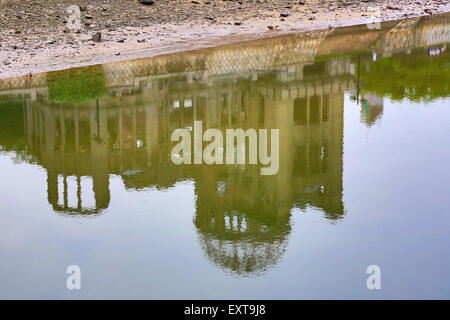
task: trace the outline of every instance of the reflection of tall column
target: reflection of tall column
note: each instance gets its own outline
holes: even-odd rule
[[[45,107],[43,113],[44,117],[45,135],[45,149],[43,162],[46,163],[47,175],[47,186],[48,200],[51,205],[56,206],[58,202],[58,187],[57,174],[55,166],[55,147],[56,125],[56,120],[51,109],[49,107]]]
[[[25,109],[26,110],[25,114],[26,120],[25,120],[27,131],[26,129],[27,135],[28,144],[31,148],[33,145],[33,130],[34,132],[33,125],[33,119],[32,114],[33,116],[33,110],[28,101],[27,101]]]
[[[61,106],[60,111],[60,123],[61,141],[61,151],[64,156],[65,149],[65,124],[64,111]],[[64,162],[64,157],[62,158]]]
[[[157,107],[156,103],[152,102],[153,103],[148,103],[145,107],[145,129],[146,141],[147,161],[150,166],[151,160],[151,154],[156,148],[158,144],[158,116]]]
[[[123,150],[124,146],[123,139],[123,113],[122,108],[120,105],[118,108],[118,130],[119,148],[120,162],[120,166],[124,165],[123,164]]]
[[[342,193],[343,147],[343,119],[344,97],[343,93],[335,93],[330,95],[330,121],[328,124],[328,149],[327,177],[325,195],[326,204],[333,214],[343,214]]]
[[[228,124],[228,128],[231,128],[232,126],[232,92],[231,85],[229,88],[229,92],[227,98],[227,108]]]
[[[75,107],[74,110],[74,122],[75,140],[75,150],[76,162],[78,165],[79,149],[79,123],[78,112],[78,108]],[[78,173],[78,170],[77,171]]]
[[[289,100],[277,100],[266,98],[265,101],[265,111],[266,109],[264,128],[277,129],[279,130],[279,170],[275,177],[275,183],[270,179],[265,179],[267,183],[268,196],[272,197],[281,203],[287,203],[290,196],[290,187],[292,184],[292,172],[293,166],[292,162],[293,156],[292,152],[293,140],[293,101]],[[289,212],[289,210],[281,210],[278,212]]]
[[[220,122],[219,120],[220,112],[220,102],[218,97],[214,96],[210,97],[208,94],[206,97],[206,127],[211,128],[218,127]],[[205,119],[200,119],[203,120]]]
[[[49,166],[47,169],[47,192],[48,202],[54,206],[56,206],[58,202],[58,185],[57,176],[56,172],[53,167]]]
[[[137,137],[137,121],[136,117],[137,115],[136,111],[136,107],[134,104],[131,108],[132,110],[131,114],[132,126],[132,133],[131,131],[132,136],[131,138],[132,144],[132,162],[134,167],[136,163],[136,157]]]
[[[95,194],[96,204],[96,208],[106,208],[108,205],[110,200],[109,185],[108,164],[107,123],[107,110],[99,108],[99,103],[97,99],[97,106],[96,110],[92,108],[90,111],[91,137],[91,152],[93,188]]]

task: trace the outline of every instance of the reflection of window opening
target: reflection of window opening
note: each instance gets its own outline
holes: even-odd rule
[[[180,108],[180,101],[176,100],[174,101],[173,102],[173,108],[176,109]]]
[[[295,152],[294,165],[294,175],[299,177],[306,176],[307,170],[307,159],[306,146],[302,146],[302,147],[297,148]]]
[[[192,99],[185,99],[184,102],[184,108],[191,108],[192,106]]]
[[[329,95],[324,95],[323,98],[322,116],[322,121],[325,122],[329,120],[330,104],[330,99]]]
[[[235,214],[235,216],[233,216],[232,224],[233,230],[234,231],[238,231],[238,218]]]
[[[84,152],[90,149],[90,145],[91,143],[90,139],[91,131],[90,125],[88,121],[80,121],[78,122],[79,142],[79,150],[80,152]]]
[[[226,185],[225,182],[221,181],[220,180],[217,184],[217,191],[219,195],[223,196],[223,193],[224,195],[226,189]]]
[[[265,105],[264,98],[261,98],[259,114],[259,123],[260,125],[264,125],[265,115]]]
[[[230,220],[229,216],[225,215],[227,216],[224,216],[225,229],[229,230],[230,228]]]
[[[316,174],[320,172],[321,156],[321,149],[322,148],[317,145],[311,145],[309,149],[309,172],[313,174]]]
[[[162,124],[159,126],[158,127],[158,144],[164,143],[167,139],[167,135],[169,134],[167,131],[166,120],[165,115],[165,111],[163,111],[158,113],[158,123]]]
[[[241,224],[241,231],[244,232],[247,230],[247,225],[245,217],[242,217]]]
[[[71,151],[75,151],[75,144],[74,144],[70,142],[75,141],[75,128],[74,121],[71,119],[67,119],[65,118],[63,119],[64,123],[65,145],[65,150],[66,152]]]
[[[306,125],[307,121],[307,108],[306,99],[304,98],[299,98],[294,100],[294,124],[297,125]]]
[[[326,65],[324,61],[322,62],[317,62],[311,65],[305,65],[304,68],[304,72],[303,70],[304,75],[313,75],[322,74],[324,73],[326,69]]]
[[[206,105],[207,105],[205,97],[198,97],[196,105],[197,105],[196,112],[196,119],[194,120],[207,120],[205,119],[206,113]]]
[[[316,124],[320,122],[320,96],[316,96],[316,95],[310,97],[310,123],[312,124]]]
[[[220,98],[220,103],[222,108],[226,108],[228,105],[227,101],[228,103],[228,101],[227,97],[224,95],[223,94]]]

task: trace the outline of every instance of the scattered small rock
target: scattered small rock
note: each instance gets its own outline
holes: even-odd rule
[[[280,16],[283,17],[287,17],[290,15],[287,13],[280,13]]]
[[[299,5],[305,5],[305,1],[301,1],[301,0],[299,1]]]
[[[239,26],[243,23],[240,22],[234,22],[234,25]]]
[[[93,16],[88,14],[86,14],[85,17],[87,19],[93,19]]]
[[[117,41],[117,42],[122,43],[126,42],[125,41],[125,39],[123,38],[118,40]]]
[[[94,34],[92,38],[93,41],[96,42],[100,42],[101,40],[101,32],[98,32]]]
[[[307,19],[310,20],[315,20],[315,17],[313,16],[311,16]]]
[[[425,11],[424,12],[431,15],[432,13],[431,9],[427,8],[423,10]]]
[[[275,28],[271,25],[267,26],[269,30],[273,30]]]
[[[191,1],[191,3],[196,4],[200,4],[200,2],[198,1]]]
[[[152,0],[139,0],[141,4],[146,5],[153,5],[154,3],[154,1]]]

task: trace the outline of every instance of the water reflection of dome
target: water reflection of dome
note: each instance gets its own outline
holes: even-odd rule
[[[369,127],[376,123],[382,117],[383,113],[384,103],[383,98],[378,96],[375,94],[368,93],[363,96],[361,107],[361,121]]]
[[[210,214],[206,217],[196,217],[194,223],[197,226],[199,243],[205,254],[209,260],[226,271],[232,274],[243,276],[257,275],[263,273],[278,263],[281,259],[286,249],[288,236],[291,228],[289,222],[284,221],[274,225],[268,224],[246,214],[234,211],[221,214]]]

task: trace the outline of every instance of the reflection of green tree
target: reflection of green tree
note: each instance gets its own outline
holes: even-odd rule
[[[0,99],[0,151],[14,152],[15,160],[33,162],[33,156],[28,153],[27,140],[24,129],[23,106],[23,101],[19,100],[14,100],[14,96],[10,101],[7,95],[6,99]]]
[[[366,61],[361,63],[361,81],[363,90],[382,96],[389,96],[394,100],[401,100],[405,98],[414,101],[430,101],[440,97],[445,97],[449,95],[450,72],[447,56],[433,57],[413,55],[407,56],[403,55],[390,58],[382,58],[376,61]]]
[[[93,66],[86,68],[79,68],[47,73],[48,91],[49,100],[59,102],[81,102],[94,100],[105,94],[105,78],[102,66]]]
[[[5,151],[14,151],[21,152],[26,149],[27,141],[24,131],[23,124],[23,102],[19,100],[6,100],[4,101],[0,100],[0,109],[1,113],[0,120],[0,144]]]

